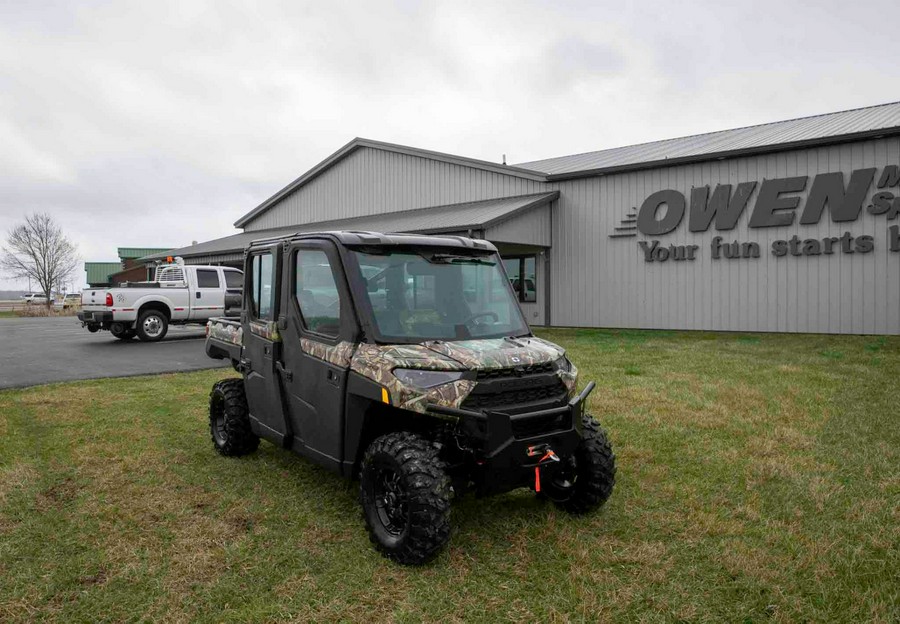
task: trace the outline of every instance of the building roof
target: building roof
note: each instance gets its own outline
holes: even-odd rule
[[[900,133],[900,101],[885,104],[764,124],[560,157],[520,163],[516,167],[547,173],[548,180],[561,179],[670,164],[742,155],[750,153],[812,146]]]
[[[122,270],[122,266],[120,262],[85,262],[86,280],[88,284],[98,284],[109,283],[109,276]]]
[[[317,222],[282,228],[249,231],[183,248],[145,256],[142,260],[150,262],[164,258],[169,255],[180,256],[184,258],[242,252],[252,241],[280,237],[303,232],[345,230],[397,233],[430,233],[463,232],[473,229],[480,230],[511,218],[522,212],[547,204],[560,196],[557,190],[543,193],[415,209],[397,212]]]
[[[461,156],[362,138],[357,137],[348,143],[236,221],[234,227],[241,227],[289,194],[318,176],[360,148],[368,148],[426,158],[432,160],[470,167],[538,181],[544,181],[543,174],[517,167]]]
[[[117,251],[120,260],[140,258],[148,255],[162,253],[170,249],[165,247],[149,248],[140,248],[120,247]]]
[[[361,147],[415,156],[543,182],[706,160],[843,142],[900,133],[900,101],[879,105],[795,119],[578,154],[507,165],[407,146],[360,138],[354,139],[234,222],[235,227],[242,227],[286,196],[312,180]]]

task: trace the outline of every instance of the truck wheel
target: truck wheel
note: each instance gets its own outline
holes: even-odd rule
[[[414,565],[422,564],[432,559],[447,542],[450,536],[449,516],[451,491],[449,478],[435,448],[423,438],[407,432],[396,432],[377,438],[368,448],[363,459],[360,474],[360,499],[371,541],[383,555],[401,564]]]
[[[87,329],[90,333],[97,333],[101,329],[99,325],[97,324],[88,324],[87,327],[86,325]]]
[[[258,447],[260,439],[251,429],[243,381],[242,379],[227,379],[215,383],[210,394],[209,411],[210,432],[215,449],[224,456],[242,456],[255,451]]]
[[[615,456],[605,430],[587,413],[583,418],[582,433],[583,437],[574,454],[575,464],[573,493],[567,500],[555,503],[562,509],[572,514],[584,514],[599,508],[611,495],[615,481]]]
[[[160,340],[166,335],[168,327],[168,320],[164,314],[156,310],[147,310],[140,315],[136,328],[139,339],[145,342],[155,342]]]

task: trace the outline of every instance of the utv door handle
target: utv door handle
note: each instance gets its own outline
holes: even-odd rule
[[[334,385],[339,385],[339,376],[334,370],[328,369],[326,373],[326,378],[328,382]]]
[[[197,291],[195,296],[196,296],[197,299],[200,299],[202,293],[198,291]]]
[[[275,365],[278,372],[282,374],[286,381],[290,382],[293,378],[292,371],[285,368],[282,362],[278,361]]]

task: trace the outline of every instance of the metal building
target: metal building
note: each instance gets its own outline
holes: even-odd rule
[[[511,166],[365,139],[353,140],[235,222],[244,233],[165,253],[196,263],[240,263],[243,248],[250,240],[297,231],[344,229],[404,232],[458,233],[488,239],[497,245],[530,323],[537,325],[793,332],[899,334],[900,325],[900,102],[854,110],[520,164]]]

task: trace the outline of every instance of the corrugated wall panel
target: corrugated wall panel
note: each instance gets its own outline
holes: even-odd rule
[[[551,244],[550,219],[550,206],[545,205],[528,210],[496,225],[484,230],[484,238],[490,241],[544,246],[548,248]]]
[[[540,192],[548,186],[544,183],[424,158],[369,148],[360,148],[330,169],[290,194],[248,224],[245,230],[254,230],[281,227],[313,221],[338,219],[448,204]]]
[[[798,224],[815,174],[842,170],[848,183],[850,171],[868,167],[881,168],[900,164],[900,139],[894,137],[855,143],[560,182],[554,185],[561,193],[553,213],[552,320],[553,325],[849,333],[900,334],[900,253],[888,251],[887,227],[900,221],[887,222],[884,215],[872,215],[864,210],[876,188],[871,187],[859,219],[850,223],[834,223],[827,208],[817,225]],[[689,233],[686,217],[673,233],[657,237],[662,246],[699,244],[697,261],[646,263],[637,243],[653,237],[611,239],[607,237],[632,207],[638,208],[647,196],[661,189],[674,189],[685,195],[689,207],[691,187],[738,182],[759,182],[747,208],[733,231]],[[763,179],[810,176],[793,226],[749,229],[749,218]],[[774,240],[839,237],[846,231],[874,236],[876,249],[869,253],[774,257],[770,251]],[[717,234],[725,241],[758,242],[761,257],[752,259],[710,259],[710,243]]]

